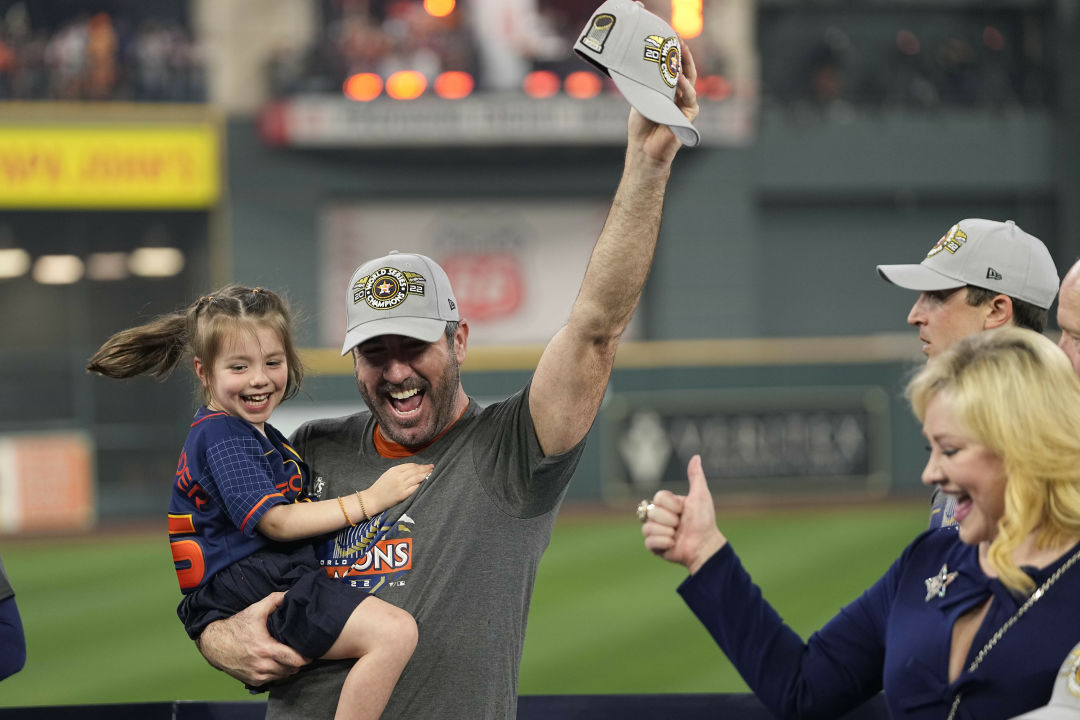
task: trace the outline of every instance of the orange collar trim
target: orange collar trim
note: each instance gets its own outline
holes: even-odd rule
[[[376,425],[373,435],[375,449],[381,457],[392,459],[398,459],[410,457],[425,449],[445,435],[461,418],[469,407],[468,402],[459,415],[447,427],[444,431],[434,438],[426,445],[415,450],[411,450],[385,437],[381,432],[380,426]]]

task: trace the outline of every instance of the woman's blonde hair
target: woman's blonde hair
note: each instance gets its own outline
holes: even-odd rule
[[[1031,330],[1005,326],[968,337],[932,360],[908,384],[906,393],[919,420],[923,422],[929,402],[943,392],[952,400],[955,417],[973,437],[1002,458],[1006,475],[1004,513],[998,522],[998,533],[989,546],[988,560],[1008,588],[1029,593],[1035,584],[1012,560],[1012,552],[1032,532],[1038,548],[1056,547],[1080,535],[1080,381],[1064,353],[1047,338]]]

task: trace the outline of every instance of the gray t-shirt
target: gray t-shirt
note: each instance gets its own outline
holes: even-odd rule
[[[481,409],[474,401],[448,432],[427,448],[403,460],[383,458],[374,450],[374,419],[368,412],[304,425],[294,433],[294,446],[311,468],[314,494],[324,500],[369,487],[386,469],[403,462],[435,463],[434,471],[413,496],[372,521],[344,530],[321,548],[319,555],[332,573],[412,613],[419,626],[419,643],[382,716],[386,719],[511,720],[516,717],[518,675],[529,605],[539,561],[549,542],[557,510],[583,450],[584,441],[563,455],[543,457],[528,410],[528,388],[506,400]],[[332,718],[344,676],[352,662],[324,663],[302,673],[296,681],[271,690],[267,720]]]

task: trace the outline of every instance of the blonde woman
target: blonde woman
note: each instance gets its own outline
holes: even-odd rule
[[[927,531],[910,544],[883,577],[805,642],[785,624],[761,595],[716,524],[713,504],[698,456],[689,463],[689,494],[656,493],[643,524],[646,548],[666,559],[686,566],[691,573],[678,590],[760,699],[780,718],[835,718],[883,690],[893,720],[927,718],[1007,719],[1047,703],[1061,662],[1080,638],[1080,384],[1067,358],[1051,341],[1034,332],[1010,327],[989,331],[965,339],[927,365],[908,385],[908,394],[931,450],[922,481],[957,499],[956,525]]]

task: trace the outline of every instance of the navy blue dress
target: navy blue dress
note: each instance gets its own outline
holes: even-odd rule
[[[761,701],[780,718],[837,718],[883,690],[893,720],[945,719],[957,693],[963,692],[956,718],[984,720],[1009,719],[1048,702],[1061,661],[1080,638],[1080,561],[1067,570],[1003,636],[973,673],[968,671],[971,661],[1027,598],[1014,596],[996,579],[988,578],[979,567],[977,547],[962,544],[955,526],[925,531],[910,544],[885,575],[804,643],[763,598],[728,543],[677,589]],[[993,599],[975,638],[963,671],[954,683],[947,682],[952,627],[959,616],[983,603],[989,597]],[[1053,564],[1041,570],[1025,568],[1038,587],[1080,550],[1079,543]]]

